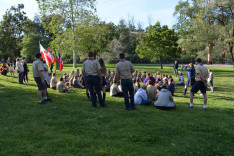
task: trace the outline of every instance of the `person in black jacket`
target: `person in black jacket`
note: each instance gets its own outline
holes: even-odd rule
[[[178,74],[178,63],[179,62],[175,61],[174,67],[174,71],[176,78]]]
[[[24,79],[23,77],[25,84],[27,80],[27,84],[28,82],[28,72],[29,72],[26,59],[24,56],[22,59],[22,64],[24,68],[24,77],[23,75]]]

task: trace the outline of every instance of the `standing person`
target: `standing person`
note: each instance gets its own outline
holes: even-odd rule
[[[15,70],[16,62],[16,58],[14,56],[12,63],[13,61],[14,66],[14,70]]]
[[[178,74],[178,67],[179,65],[177,61],[175,61],[175,63],[173,67],[174,67],[174,71],[176,78]]]
[[[193,86],[195,83],[195,69],[193,63],[190,63],[189,65],[190,69],[189,67],[188,69],[186,65],[184,69],[186,71],[188,71],[188,76],[184,91],[184,95],[186,95],[188,85],[189,86]]]
[[[101,88],[102,86],[103,98],[103,102],[105,105],[106,93],[106,87],[105,87],[107,83],[105,78],[106,72],[106,67],[103,59],[101,58],[98,60],[100,65],[101,65],[101,74],[103,82]]]
[[[191,91],[190,92],[190,105],[186,108],[188,108],[192,109],[193,107],[193,103],[194,93],[196,93],[200,90],[203,95],[204,99],[204,106],[200,109],[205,110],[206,110],[207,98],[206,91],[207,87],[206,86],[206,82],[205,82],[206,80],[209,76],[207,68],[204,65],[203,67],[202,60],[199,58],[198,58],[195,60],[196,66],[197,64],[196,68],[196,72],[195,70],[196,74],[196,82],[192,87]]]
[[[9,72],[10,72],[12,78],[12,75],[15,76],[14,73],[14,68],[12,63],[11,63],[9,68]]]
[[[46,95],[46,86],[43,74],[44,69],[42,61],[43,59],[41,53],[37,53],[36,55],[36,59],[33,63],[33,76],[38,86],[38,104],[47,104],[44,102],[49,101],[51,101],[51,99],[49,99]],[[44,97],[44,101],[42,101],[42,93]]]
[[[85,85],[86,87],[87,85],[90,92],[92,102],[92,106],[96,108],[97,106],[96,101],[96,97],[94,91],[94,87],[96,91],[96,93],[98,96],[99,102],[101,107],[106,107],[103,101],[101,93],[101,86],[103,82],[101,72],[101,67],[98,61],[94,59],[94,52],[90,51],[89,50],[88,56],[89,58],[83,63],[82,72],[84,77]]]
[[[29,71],[26,59],[24,56],[22,59],[22,64],[24,68],[24,75],[23,77],[25,84],[27,80],[27,84],[28,82],[28,73]]]
[[[8,67],[10,67],[11,60],[9,56],[7,60]]]
[[[125,102],[125,110],[130,110],[130,109],[134,110],[136,109],[134,101],[134,89],[132,79],[132,72],[133,74],[135,70],[131,62],[125,60],[125,55],[124,53],[120,53],[119,55],[119,59],[120,61],[116,66],[116,77],[117,79],[121,79],[121,82],[123,93],[124,98]],[[129,104],[129,95],[130,93],[130,98],[131,104]]]
[[[16,66],[18,74],[18,82],[19,84],[23,84],[24,69],[24,68],[21,62],[20,63],[20,58],[18,58],[16,59],[17,63],[16,61]]]
[[[209,74],[209,79],[208,77],[209,86],[211,90],[211,91],[209,92],[214,93],[213,80],[214,78],[213,73],[211,69],[208,70]]]
[[[44,61],[43,66],[44,67],[43,74],[44,79],[45,81],[46,87],[45,91],[46,89],[46,95],[48,98],[48,93],[47,88],[50,88],[50,82],[49,71],[48,73],[49,70]]]

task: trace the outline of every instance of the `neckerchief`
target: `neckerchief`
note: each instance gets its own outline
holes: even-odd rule
[[[92,61],[96,59],[92,58],[88,58],[88,60],[91,60]]]

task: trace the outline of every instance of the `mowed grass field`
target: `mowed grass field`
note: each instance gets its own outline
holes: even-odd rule
[[[86,98],[85,90],[72,88],[72,93],[68,93],[62,94],[50,89],[48,90],[49,94],[53,101],[45,105],[37,105],[37,86],[33,79],[31,69],[29,75],[29,83],[25,85],[19,85],[16,78],[0,76],[0,156],[25,155],[89,155],[93,156],[100,155],[140,155],[144,156],[167,155],[208,155],[212,156],[217,155],[225,155],[230,156],[234,154],[234,68],[224,68],[214,67],[213,72],[215,77],[214,84],[217,88],[213,94],[208,91],[208,98],[207,111],[200,110],[203,104],[203,98],[197,94],[194,101],[194,109],[192,110],[185,108],[189,103],[189,96],[183,96],[183,87],[176,87],[176,91],[174,99],[178,102],[176,110],[170,111],[163,111],[155,109],[154,105],[148,106],[137,106],[137,111],[127,111],[123,110],[124,102],[123,98],[112,98],[107,94],[106,104],[108,108],[92,108],[90,103]],[[159,71],[163,74],[173,75],[173,70],[171,66],[165,66],[162,71],[159,66],[153,65],[133,65],[137,70],[156,73],[155,72]],[[57,80],[64,73],[70,73],[72,69],[72,65],[65,65],[63,72],[57,72]],[[107,65],[107,68],[113,70],[116,65]],[[183,74],[187,79],[187,71]],[[173,76],[176,83],[179,81]],[[81,64],[77,67],[81,69]]]

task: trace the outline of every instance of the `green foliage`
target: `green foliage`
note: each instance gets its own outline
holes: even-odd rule
[[[222,57],[225,59],[224,53],[228,50],[233,58],[232,52],[233,48],[233,33],[233,24],[232,22],[233,14],[232,10],[233,2],[232,0],[200,0],[198,1],[188,1],[182,2],[181,0],[176,7],[174,15],[178,18],[178,23],[174,26],[180,34],[180,39],[179,44],[183,51],[192,55],[200,53],[204,56],[208,54],[208,59],[207,59],[209,63],[213,63],[213,58],[217,60]],[[228,38],[229,42],[225,39]]]
[[[48,31],[53,34],[53,40],[50,45],[53,47],[51,48],[57,49],[61,46],[62,46],[60,41],[62,40],[65,45],[69,45],[64,47],[69,47],[70,46],[72,48],[67,48],[66,52],[61,55],[73,54],[73,66],[76,67],[76,56],[78,52],[76,48],[79,43],[75,42],[75,32],[79,26],[84,24],[85,23],[92,24],[92,22],[95,22],[95,15],[92,13],[96,11],[95,4],[95,0],[56,0],[58,1],[50,0],[37,0],[41,14],[43,15],[43,25],[47,31]]]
[[[166,26],[161,26],[159,22],[158,21],[155,25],[151,25],[147,28],[147,32],[146,33],[141,35],[141,44],[137,46],[136,52],[142,57],[150,59],[152,61],[154,61],[158,59],[160,60],[164,57],[169,56],[171,57],[176,56],[177,53],[180,52],[180,49],[178,49],[178,43],[177,45],[178,37],[174,31],[170,29]]]
[[[24,30],[25,26],[27,25],[28,19],[25,15],[26,13],[23,11],[22,10],[24,9],[24,5],[22,4],[18,4],[18,6],[13,6],[8,10],[5,13],[1,22],[0,23],[0,54],[1,54],[6,57],[20,56],[20,51],[22,48],[21,41],[23,37],[25,31]]]

